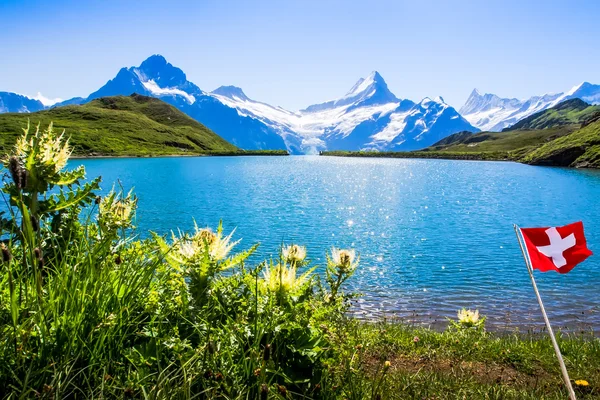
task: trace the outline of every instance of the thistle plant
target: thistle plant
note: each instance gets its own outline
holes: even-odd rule
[[[262,283],[263,285],[269,292],[274,293],[281,299],[285,299],[290,295],[292,296],[301,293],[307,286],[316,267],[311,268],[300,276],[297,273],[297,267],[295,263],[289,264],[285,262],[274,265],[267,266],[264,272]]]
[[[481,317],[478,310],[471,310],[463,308],[457,312],[457,321],[449,320],[451,328],[464,331],[470,330],[474,330],[480,332],[484,330],[486,317],[485,316]]]
[[[94,198],[93,191],[99,189],[99,178],[85,184],[80,183],[85,177],[83,166],[71,171],[65,171],[71,151],[68,139],[64,138],[64,133],[56,134],[51,123],[44,131],[37,125],[35,133],[30,133],[30,126],[28,122],[27,128],[23,129],[24,133],[17,141],[11,153],[4,158],[3,162],[10,175],[10,180],[6,181],[2,190],[8,197],[10,218],[1,218],[1,226],[9,232],[10,240],[23,249],[23,257],[19,260],[34,277],[38,298],[42,296],[43,277],[61,254],[64,254],[69,241],[64,239],[73,232],[65,228],[64,220],[69,220],[72,227],[82,206],[90,204]],[[58,188],[58,192],[48,193],[54,187]],[[60,236],[61,240],[51,240]],[[50,259],[42,255],[51,255]]]
[[[300,246],[296,244],[293,244],[288,246],[284,246],[281,251],[281,255],[283,260],[288,263],[296,265],[303,263],[306,258],[306,246]]]
[[[326,280],[330,287],[331,295],[331,299],[334,300],[337,296],[341,285],[354,274],[359,263],[359,259],[356,255],[355,249],[340,249],[333,247],[330,256],[328,253],[327,257]]]
[[[120,229],[132,228],[132,220],[135,214],[138,199],[131,190],[125,197],[122,192],[118,193],[113,188],[110,193],[100,200],[98,211],[98,223],[103,234],[108,235],[114,234]]]
[[[196,223],[193,235],[179,232],[178,236],[172,233],[172,240],[170,245],[161,237],[154,235],[157,244],[165,259],[171,267],[190,280],[190,293],[198,306],[204,303],[211,279],[218,273],[232,268],[243,263],[255,250],[257,246],[228,258],[229,252],[240,242],[231,240],[235,230],[228,235],[224,236],[221,222],[216,232],[208,228],[199,228]]]

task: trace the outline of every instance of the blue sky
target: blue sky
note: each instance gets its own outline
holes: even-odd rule
[[[191,81],[207,92],[221,85],[241,86],[249,97],[293,110],[344,95],[358,79],[377,69],[398,97],[415,100],[440,95],[453,106],[460,107],[474,87],[506,97],[528,97],[535,94],[564,91],[583,81],[600,83],[600,42],[597,25],[600,14],[600,1],[572,1],[386,1],[371,0],[235,1],[219,0],[181,1],[25,1],[0,0],[0,91],[12,91],[32,96],[39,92],[49,98],[67,98],[87,95],[115,76],[121,67],[137,65],[156,52],[185,71]]]

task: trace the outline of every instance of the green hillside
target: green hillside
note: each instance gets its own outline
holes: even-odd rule
[[[558,127],[563,127],[571,125],[578,127],[591,117],[600,113],[600,106],[593,106],[579,99],[572,99],[562,102],[554,107],[534,114],[518,122],[510,127],[504,129],[504,131],[543,129]]]
[[[524,157],[523,161],[527,163],[538,165],[551,165],[581,167],[594,168],[600,168],[600,120],[598,120],[569,135],[557,139],[542,146]]]
[[[65,106],[29,114],[20,114],[16,113],[0,114],[0,149],[4,152],[11,148],[29,120],[33,126],[40,123],[45,128],[51,121],[57,129],[65,129],[76,156],[145,156],[220,153],[237,153],[238,149],[198,122],[159,99],[134,94],[130,96],[120,96],[100,98],[80,106]]]
[[[514,159],[525,153],[534,149],[543,144],[570,133],[574,131],[576,127],[569,125],[570,126],[535,130],[522,130],[503,132],[483,132],[460,138],[446,145],[436,144],[425,150],[435,152],[470,153],[485,153],[490,152],[499,153],[504,153],[506,159]]]

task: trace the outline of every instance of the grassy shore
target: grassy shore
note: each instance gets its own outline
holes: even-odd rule
[[[465,160],[506,161],[513,161],[514,159],[509,152],[460,152],[424,151],[386,152],[364,151],[324,151],[319,154],[325,156],[348,157],[383,158],[397,158],[436,159]]]
[[[485,317],[473,311],[461,310],[442,332],[388,322],[362,322],[349,316],[351,302],[357,295],[346,290],[346,283],[361,266],[355,250],[332,248],[321,265],[313,265],[304,246],[288,244],[266,261],[252,265],[246,260],[258,247],[241,248],[233,233],[197,227],[192,231],[140,239],[133,225],[137,201],[133,193],[112,192],[102,198],[97,197],[100,179],[85,182],[83,166],[73,171],[65,170],[70,151],[62,139],[50,130],[22,137],[3,163],[8,171],[2,191],[11,208],[1,216],[0,271],[0,397],[8,399],[108,399],[294,399],[566,399],[552,345],[546,337],[511,333],[495,334],[485,331]],[[591,332],[559,336],[560,345],[580,398],[597,398],[600,394],[600,342]]]

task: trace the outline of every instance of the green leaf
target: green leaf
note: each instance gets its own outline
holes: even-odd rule
[[[62,190],[59,194],[55,195],[44,201],[40,202],[40,213],[49,213],[62,210],[79,205],[85,205],[90,203],[95,197],[94,191],[99,190],[100,178],[96,178],[92,182],[88,183],[83,186],[76,189],[73,189],[65,194]]]

